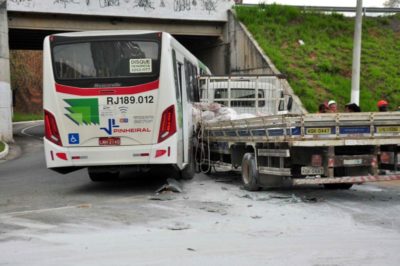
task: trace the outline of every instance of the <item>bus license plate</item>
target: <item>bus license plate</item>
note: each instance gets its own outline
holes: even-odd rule
[[[304,175],[320,175],[324,174],[324,168],[322,167],[301,167],[301,174]]]
[[[343,162],[344,165],[361,165],[362,163],[362,159],[344,159]]]
[[[99,138],[99,145],[120,145],[121,142],[119,137],[103,137]]]

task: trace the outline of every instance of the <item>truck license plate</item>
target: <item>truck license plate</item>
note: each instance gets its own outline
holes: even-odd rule
[[[324,174],[324,168],[322,167],[301,167],[301,174],[304,175],[320,175]]]
[[[383,126],[381,127],[377,127],[377,133],[399,133],[400,131],[400,127],[396,126],[387,126],[383,127]]]
[[[330,128],[306,128],[306,134],[309,135],[319,135],[332,134],[332,129]]]
[[[361,165],[362,163],[362,159],[345,159],[344,161],[343,159],[343,164],[346,165]]]
[[[102,137],[100,138],[99,139],[99,145],[112,145],[117,146],[115,145],[120,145],[121,142],[119,137]]]

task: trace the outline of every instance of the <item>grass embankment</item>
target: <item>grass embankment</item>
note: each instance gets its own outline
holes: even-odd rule
[[[295,92],[300,98],[308,111],[313,112],[317,110],[318,104],[330,99],[335,99],[339,105],[339,109],[343,111],[343,106],[350,101],[352,65],[352,54],[354,31],[354,18],[346,17],[339,14],[327,14],[305,11],[295,8],[286,6],[262,4],[254,7],[242,6],[237,6],[236,10],[239,20],[244,23],[262,48],[280,71],[288,76],[288,80]],[[394,16],[384,17],[363,17],[360,105],[363,111],[376,111],[376,103],[380,98],[388,99],[390,106],[393,111],[400,103],[400,70],[399,66],[400,56],[400,14]],[[299,40],[303,41],[304,45],[300,44]]]
[[[39,120],[43,120],[43,114],[30,114],[18,113],[14,113],[13,116],[13,122],[28,121]]]
[[[5,145],[1,140],[0,142],[0,152],[1,152],[5,149]]]

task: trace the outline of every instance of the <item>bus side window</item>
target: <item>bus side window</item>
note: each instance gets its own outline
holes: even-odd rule
[[[191,78],[191,70],[189,61],[186,60],[186,58],[184,62],[185,72],[186,87],[187,97],[189,102],[193,102],[193,90]]]
[[[177,62],[176,58],[176,54],[175,50],[172,50],[172,56],[173,66],[174,78],[176,94],[176,98],[178,102],[181,102],[181,97],[180,93],[181,85],[181,77],[178,78]],[[181,72],[181,69],[178,71]]]
[[[187,60],[185,60],[185,67],[186,87],[187,91],[188,99],[191,102],[199,102],[200,100],[199,83],[198,85],[199,81],[197,78],[197,70],[195,66],[190,62]]]
[[[183,64],[179,62],[178,63],[178,74],[179,88],[179,92],[182,93],[182,68]],[[182,95],[181,93],[181,97],[182,99]]]

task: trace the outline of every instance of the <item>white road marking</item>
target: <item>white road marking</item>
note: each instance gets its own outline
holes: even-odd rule
[[[92,204],[89,203],[83,204],[67,206],[53,208],[49,208],[33,210],[22,211],[6,213],[0,215],[0,217],[3,217],[17,215],[21,215],[35,213],[40,213],[44,212],[62,210],[66,209],[85,208],[91,208],[92,206]]]
[[[29,126],[21,130],[21,134],[31,137],[37,137],[37,136],[29,134],[30,133],[26,133],[26,131],[30,129],[38,126],[42,126],[42,123],[38,124],[37,124],[30,126]]]

